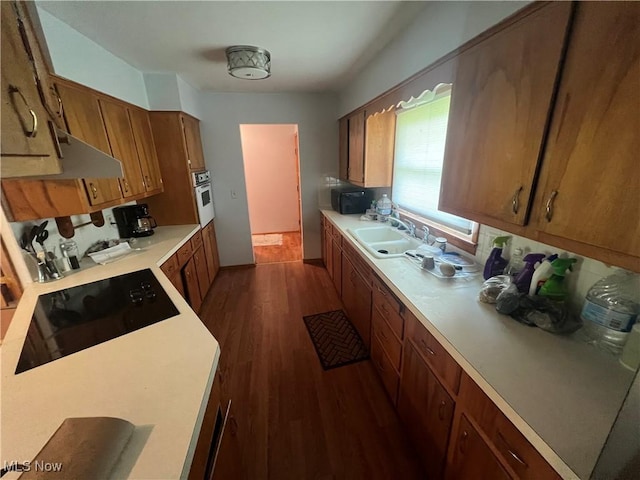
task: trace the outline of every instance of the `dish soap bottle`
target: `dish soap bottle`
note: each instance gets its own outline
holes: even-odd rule
[[[544,296],[552,300],[561,302],[565,300],[568,294],[567,288],[564,282],[566,271],[571,269],[571,265],[577,261],[575,258],[556,258],[551,264],[554,273],[551,276],[540,288],[539,295]]]
[[[640,276],[621,269],[612,275],[605,277],[594,284],[587,293],[585,301],[580,315],[583,321],[583,330],[591,342],[602,349],[616,354],[620,353],[629,336],[630,332],[640,313]]]
[[[514,280],[519,292],[527,293],[529,290],[536,265],[544,259],[545,255],[540,253],[530,253],[525,256],[523,260],[525,266],[517,275]]]
[[[487,260],[485,265],[483,275],[485,280],[503,273],[508,261],[502,257],[503,247],[512,236],[499,236],[494,239],[493,246],[494,247]]]

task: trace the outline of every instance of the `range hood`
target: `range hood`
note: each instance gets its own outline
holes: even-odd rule
[[[105,178],[124,177],[122,162],[68,133],[56,127],[60,146],[60,151],[62,155],[61,162],[63,171],[58,174],[42,176],[41,179],[55,180],[60,179],[99,178]]]

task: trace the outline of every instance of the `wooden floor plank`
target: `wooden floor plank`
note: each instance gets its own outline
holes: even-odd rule
[[[292,479],[412,479],[423,478],[418,462],[371,363],[366,361],[327,371],[323,371],[301,316],[343,308],[325,269],[316,265],[292,262],[260,265],[255,268],[221,271],[203,304],[201,319],[221,344],[222,395],[232,398],[242,456],[238,478],[283,480]]]
[[[302,255],[301,236],[300,232],[285,232],[281,234],[282,236],[282,245],[258,246],[254,246],[253,249],[256,264],[278,263],[283,262],[297,261],[302,259]]]

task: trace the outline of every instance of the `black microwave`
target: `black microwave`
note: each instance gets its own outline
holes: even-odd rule
[[[370,207],[371,203],[374,198],[374,193],[371,189],[352,187],[337,187],[331,189],[331,202],[333,210],[334,210],[342,214],[352,214],[365,213],[366,209]]]

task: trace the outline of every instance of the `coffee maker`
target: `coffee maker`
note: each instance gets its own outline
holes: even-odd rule
[[[143,237],[153,235],[153,228],[157,227],[156,221],[149,213],[147,204],[139,204],[113,208],[114,217],[117,225],[120,238]]]

